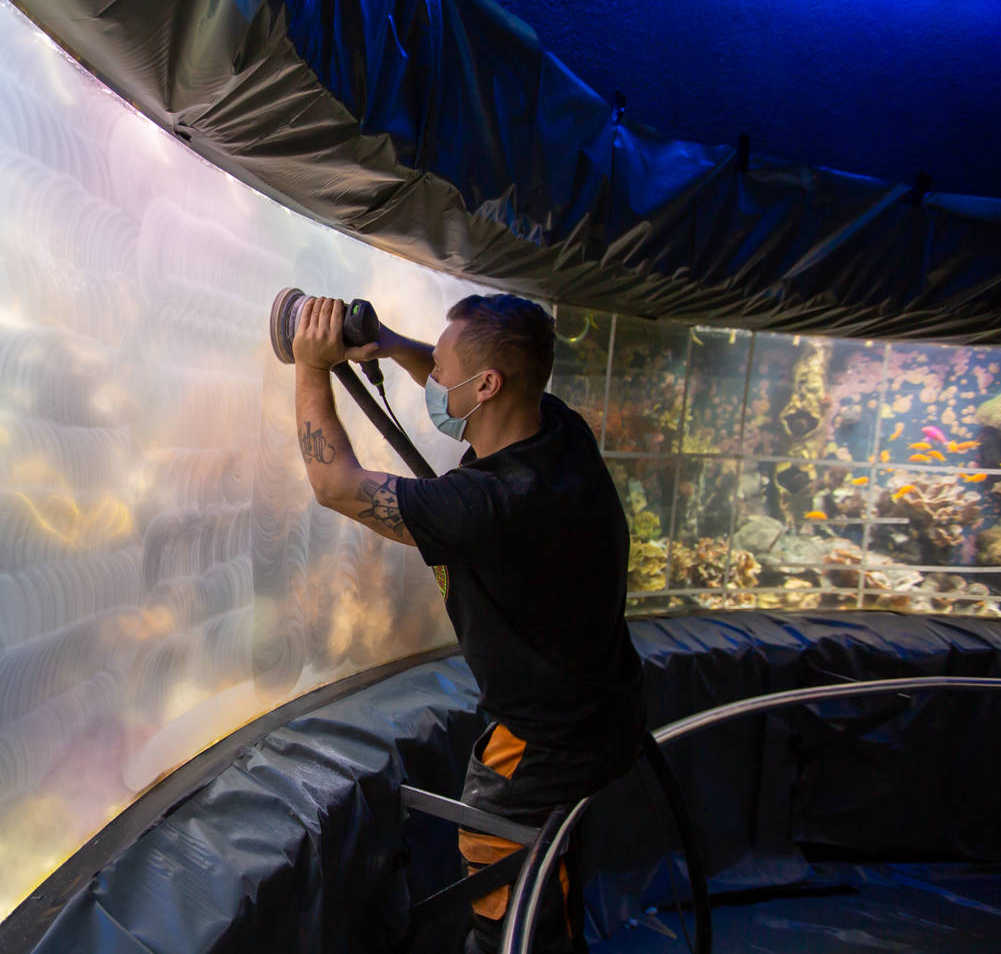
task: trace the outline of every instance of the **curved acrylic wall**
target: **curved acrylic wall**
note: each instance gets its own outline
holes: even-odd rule
[[[322,684],[453,639],[430,572],[413,549],[388,541],[315,504],[296,442],[292,370],[273,358],[266,325],[276,290],[292,285],[320,294],[369,298],[387,323],[411,336],[435,340],[449,304],[481,288],[406,263],[292,213],[200,159],[81,69],[12,7],[0,1],[0,870],[0,919],[72,852],[159,777],[257,715]],[[385,368],[391,405],[438,471],[455,465],[460,449],[433,429],[423,409],[423,393],[395,366]],[[363,465],[403,474],[404,467],[338,386],[339,407]]]

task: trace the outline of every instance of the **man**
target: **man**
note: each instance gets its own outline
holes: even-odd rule
[[[622,508],[591,431],[580,416],[544,390],[553,367],[554,322],[537,304],[510,295],[472,296],[454,304],[435,348],[403,337],[383,326],[379,343],[347,350],[342,343],[343,302],[326,299],[308,300],[294,341],[297,423],[308,474],[318,501],[394,540],[417,547],[435,575],[466,658],[480,687],[482,706],[495,720],[476,742],[467,771],[463,802],[537,826],[555,805],[575,802],[624,772],[635,760],[644,725],[640,663],[623,621],[629,535]],[[392,357],[425,389],[428,411],[439,430],[471,445],[457,468],[435,479],[410,479],[363,470],[336,415],[328,369],[346,359],[358,360]],[[568,903],[569,873],[564,864],[543,905],[535,950],[560,952],[584,949]],[[496,950],[511,887],[505,886],[474,904],[474,925],[465,949],[472,954]],[[460,850],[472,872],[520,847],[496,836],[459,831]]]

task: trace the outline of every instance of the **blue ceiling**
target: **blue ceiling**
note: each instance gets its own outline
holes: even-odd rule
[[[542,44],[609,102],[618,89],[626,96],[628,119],[653,126],[666,136],[711,144],[736,144],[739,133],[749,134],[752,152],[911,184],[921,169],[931,175],[933,190],[1001,197],[1001,0],[659,0],[498,0],[501,5],[534,27]]]

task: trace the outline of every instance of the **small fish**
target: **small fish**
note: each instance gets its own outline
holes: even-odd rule
[[[957,447],[958,451],[962,452],[968,450],[974,449],[980,446],[980,442],[975,440],[969,440],[958,443]]]
[[[935,449],[928,451],[928,456],[937,460],[941,462],[946,460],[945,455]]]
[[[925,441],[920,441],[909,444],[909,448],[916,450],[929,450],[932,446],[929,442]]]
[[[851,483],[856,486],[863,486],[867,484],[869,479],[867,476],[861,476],[851,480]]]
[[[947,438],[943,431],[937,427],[932,425],[929,425],[922,427],[922,433],[931,440],[938,443],[947,444]]]
[[[984,473],[969,474],[959,473],[963,480],[969,483],[978,483],[984,481],[988,476]]]
[[[909,456],[909,461],[913,462],[917,462],[926,463],[930,462],[931,458],[924,454],[918,453]]]
[[[812,510],[804,514],[804,519],[817,520],[827,520],[828,518],[826,512],[818,510]]]
[[[957,453],[961,451],[960,445],[954,440],[950,440],[947,445],[947,450],[951,453]]]
[[[900,488],[891,495],[894,502],[898,501],[904,496],[909,493],[916,491],[917,489],[913,484],[906,484]]]
[[[880,452],[880,458],[881,462],[885,463],[890,460],[890,453],[887,449]]]
[[[903,423],[898,421],[892,433],[890,434],[888,439],[892,441],[897,439],[902,434],[903,430]]]

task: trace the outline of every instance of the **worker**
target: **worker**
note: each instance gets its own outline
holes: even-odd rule
[[[461,647],[479,687],[481,706],[492,720],[471,752],[462,797],[467,804],[532,825],[540,825],[555,806],[576,802],[625,772],[637,758],[645,723],[640,659],[630,641],[624,618],[629,537],[623,510],[592,433],[580,415],[545,390],[552,370],[555,336],[553,320],[539,305],[512,295],[471,296],[460,301],[447,312],[445,327],[434,347],[405,337],[383,325],[378,342],[347,349],[342,340],[343,302],[322,297],[307,300],[294,340],[297,427],[308,476],[318,501],[392,540],[416,547],[434,574]],[[437,478],[415,479],[368,471],[359,464],[336,411],[328,369],[342,361],[392,358],[425,390],[429,416],[440,431],[470,445],[455,468]],[[543,898],[534,951],[571,952],[586,950],[579,925],[579,889],[564,861]],[[476,902],[465,954],[490,954],[498,948],[511,888],[507,884]],[[521,846],[498,837],[459,829],[459,847],[471,874]]]

